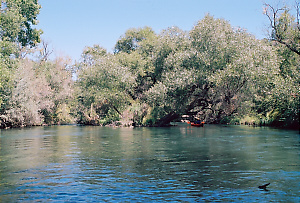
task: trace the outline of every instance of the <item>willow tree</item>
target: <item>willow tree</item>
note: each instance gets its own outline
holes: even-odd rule
[[[257,81],[271,81],[276,73],[276,56],[270,46],[259,41],[242,29],[234,28],[226,21],[222,19],[216,19],[207,14],[204,19],[198,22],[190,32],[188,37],[178,34],[171,35],[171,44],[180,40],[179,46],[171,51],[162,58],[163,62],[160,79],[147,93],[147,100],[153,107],[153,117],[151,122],[157,125],[164,125],[186,113],[198,114],[198,116],[210,122],[219,122],[222,118],[234,114],[244,101],[251,99]]]
[[[194,62],[189,58],[190,54],[190,43],[188,33],[176,27],[172,27],[162,31],[158,36],[158,39],[153,56],[152,61],[154,67],[153,76],[153,85],[149,90],[145,92],[145,101],[150,107],[149,115],[147,117],[144,122],[149,125],[164,125],[177,118],[184,112],[189,99],[189,89],[192,85],[192,82],[194,78],[192,68],[194,68],[189,66]],[[182,62],[184,67],[177,65]]]
[[[106,124],[110,122],[119,120],[122,115],[122,113],[130,103],[133,100],[131,96],[133,90],[132,88],[135,82],[134,77],[128,70],[128,67],[121,66],[114,56],[106,52],[106,50],[97,45],[95,46],[86,48],[83,54],[83,61],[78,66],[79,71],[77,83],[78,85],[77,95],[79,104],[79,112],[80,122],[87,124]]]

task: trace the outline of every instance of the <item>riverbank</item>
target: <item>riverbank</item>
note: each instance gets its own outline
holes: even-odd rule
[[[44,127],[51,126],[95,126],[104,127],[123,128],[141,128],[148,127],[152,128],[161,127],[172,127],[177,125],[177,123],[186,123],[184,122],[180,122],[170,123],[169,125],[159,126],[146,126],[138,125],[130,124],[132,125],[124,124],[120,123],[122,122],[116,121],[118,122],[113,122],[109,124],[105,125],[84,124],[73,123],[67,124],[51,124],[34,125],[9,127],[0,127],[0,129],[7,129],[5,130],[12,129],[18,129],[35,127],[39,127],[44,126]],[[214,124],[212,125],[225,126],[229,126],[238,125],[252,127],[268,127],[276,129],[295,130],[299,130],[299,126],[295,125],[296,126],[285,126],[279,125],[281,126],[271,125],[261,124],[257,124],[253,122],[247,122],[243,123],[224,123]],[[204,126],[209,125],[207,122]]]

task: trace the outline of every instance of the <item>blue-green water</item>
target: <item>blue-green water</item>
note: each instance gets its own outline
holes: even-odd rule
[[[298,131],[291,131],[266,128],[255,128],[244,126],[232,126],[226,127],[214,125],[207,125],[203,128],[192,127],[186,124],[180,124],[176,127],[162,128],[119,128],[97,127],[67,126],[39,127],[24,129],[1,130],[0,139],[0,202],[32,202],[36,201],[45,202],[53,201],[58,202],[182,202],[209,202],[213,201],[226,202],[300,202],[300,140]],[[267,191],[258,189],[258,185],[270,182]]]

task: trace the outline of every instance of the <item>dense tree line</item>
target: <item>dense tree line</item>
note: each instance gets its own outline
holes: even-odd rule
[[[185,32],[176,27],[169,28],[156,35],[150,27],[128,30],[116,44],[114,55],[110,54],[98,46],[87,48],[83,54],[83,61],[77,65],[79,70],[77,85],[81,108],[81,122],[86,123],[104,124],[119,120],[132,122],[136,125],[157,126],[167,125],[170,121],[175,120],[186,114],[192,114],[209,123],[248,122],[282,125],[298,125],[298,105],[299,77],[297,73],[299,69],[299,57],[285,47],[278,44],[273,45],[269,40],[258,40],[241,28],[233,28],[227,21],[207,15],[204,19],[199,21],[191,31]],[[248,119],[244,119],[248,115]]]
[[[75,122],[86,125],[163,126],[175,120],[180,120],[183,115],[193,115],[208,123],[252,123],[299,128],[299,70],[300,58],[297,52],[299,48],[299,18],[293,18],[287,9],[277,10],[266,4],[265,15],[269,17],[271,26],[270,39],[259,40],[241,28],[234,28],[226,20],[207,15],[189,31],[184,31],[177,27],[170,27],[157,34],[149,27],[130,29],[116,42],[114,53],[110,53],[99,45],[88,47],[83,51],[81,61],[72,65],[65,59],[48,60],[47,44],[39,43],[41,31],[35,30],[34,27],[39,9],[37,1],[32,0],[20,5],[20,1],[12,0],[1,2],[1,26],[0,35],[1,39],[0,88],[0,123],[1,127],[10,127],[34,125],[70,123]],[[14,26],[7,27],[11,12],[16,12],[20,17],[13,20]],[[35,60],[24,57],[28,52],[40,52]],[[76,71],[76,81],[72,80],[72,71]],[[31,10],[31,15],[25,14]],[[32,34],[23,35],[24,32]]]

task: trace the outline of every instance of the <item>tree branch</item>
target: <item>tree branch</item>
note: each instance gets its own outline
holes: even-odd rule
[[[264,14],[266,15],[270,22],[270,26],[272,30],[272,32],[270,36],[271,40],[276,41],[285,46],[293,52],[299,55],[300,55],[300,51],[297,47],[294,46],[295,40],[291,38],[284,36],[288,31],[288,26],[293,26],[286,23],[283,24],[284,28],[281,31],[280,25],[283,26],[280,23],[280,16],[279,16],[281,11],[288,12],[288,10],[286,7],[280,8],[276,8],[272,6],[269,4],[265,3],[266,9],[265,7]],[[296,1],[296,10],[297,14],[296,19],[297,28],[290,28],[293,29],[298,29],[298,31],[300,31],[299,18],[299,2]],[[291,37],[296,37],[297,39],[297,36],[293,36]],[[280,32],[283,31],[284,34]]]

